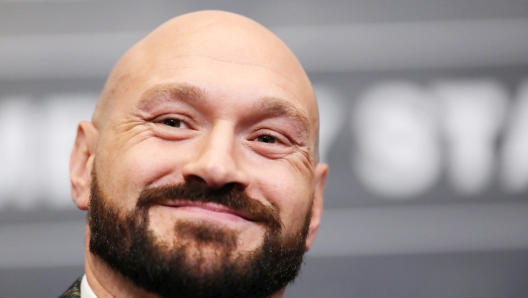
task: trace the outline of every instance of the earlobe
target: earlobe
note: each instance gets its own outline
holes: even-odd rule
[[[93,165],[96,144],[98,136],[98,132],[94,125],[90,122],[84,121],[78,125],[76,139],[70,158],[70,177],[72,193],[72,198],[80,210],[87,210],[90,194],[91,173]]]
[[[312,207],[312,212],[308,235],[306,241],[306,251],[308,251],[312,244],[315,239],[321,220],[323,208],[323,195],[326,178],[328,174],[328,164],[318,163],[315,169],[314,178],[315,187],[314,192],[314,197]]]

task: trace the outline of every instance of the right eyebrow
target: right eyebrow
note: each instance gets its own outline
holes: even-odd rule
[[[307,139],[310,134],[310,122],[305,112],[297,107],[295,105],[288,101],[277,98],[269,97],[264,97],[259,100],[255,105],[255,106],[261,114],[264,114],[269,117],[283,117],[291,119],[293,124],[300,135],[303,139]]]
[[[140,110],[147,111],[158,105],[159,103],[163,102],[176,100],[188,102],[195,102],[204,101],[205,97],[205,91],[199,87],[187,84],[157,84],[143,92],[137,105]]]

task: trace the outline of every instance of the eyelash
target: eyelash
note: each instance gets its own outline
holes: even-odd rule
[[[162,123],[168,126],[173,127],[180,127],[183,122],[179,119],[171,118],[166,119],[162,120]],[[175,125],[177,124],[173,125],[172,125],[168,123],[172,121],[176,122],[181,125]]]
[[[282,136],[278,136],[278,135],[274,133],[270,133],[269,131],[259,131],[255,140],[259,141],[257,140],[262,137],[268,136],[274,139],[276,141],[273,143],[261,142],[263,143],[275,145],[280,145],[287,146],[291,144],[290,140],[286,137]]]
[[[183,117],[178,117],[170,115],[160,117],[154,121],[170,128],[192,128],[188,120],[184,120]],[[273,138],[275,142],[271,143],[265,142],[259,142],[271,145],[291,146],[293,143],[288,137],[271,132],[267,130],[263,131],[259,131],[255,139],[258,143],[258,139],[262,137],[269,137]],[[179,121],[180,125],[184,125],[186,127],[171,126],[165,122],[170,121]]]
[[[165,116],[157,119],[154,122],[170,127],[177,128],[191,128],[191,125],[190,125],[188,120],[181,119],[184,117],[169,116]],[[173,121],[181,123],[180,124],[180,126],[173,126],[168,124],[169,121]],[[182,125],[186,127],[181,127]]]

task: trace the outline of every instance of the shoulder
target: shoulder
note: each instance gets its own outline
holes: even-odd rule
[[[82,277],[80,277],[61,295],[57,298],[80,298],[80,288]]]

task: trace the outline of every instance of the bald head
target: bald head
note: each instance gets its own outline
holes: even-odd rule
[[[293,92],[298,99],[306,104],[309,109],[309,119],[318,132],[318,116],[314,93],[310,82],[302,67],[292,52],[279,38],[266,28],[251,19],[232,13],[220,11],[203,11],[187,14],[174,18],[163,24],[126,52],[113,69],[104,88],[92,119],[97,127],[103,128],[116,104],[129,90],[130,86],[152,82],[158,79],[157,75],[161,69],[169,72],[188,67],[194,59],[199,58],[229,64],[234,64],[258,67],[281,75],[294,86],[289,92]]]
[[[86,254],[87,279],[90,284],[102,284],[95,292],[99,296],[145,297],[149,291],[162,296],[215,297],[221,292],[226,297],[282,297],[287,284],[295,278],[302,263],[302,256],[314,240],[321,218],[324,184],[328,166],[317,162],[318,110],[310,81],[296,58],[283,42],[268,30],[250,19],[227,12],[206,11],[179,16],[162,25],[126,52],[113,69],[103,90],[91,122],[80,123],[70,165],[73,198],[79,208],[89,210],[90,223],[87,232],[91,243]],[[277,221],[274,230],[260,218],[265,214],[273,214]],[[145,205],[145,194],[159,192],[159,200]],[[175,192],[185,186],[206,191],[195,195],[189,191]],[[222,199],[225,190],[233,191],[233,195]]]

